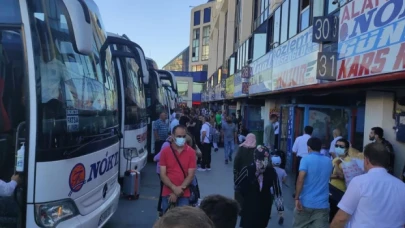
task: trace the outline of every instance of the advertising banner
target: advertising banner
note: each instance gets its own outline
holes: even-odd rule
[[[225,95],[226,83],[226,79],[222,79],[220,85],[221,85],[220,92],[220,98],[221,100],[225,99]]]
[[[272,90],[272,52],[270,52],[258,59],[250,65],[252,73],[251,72],[252,76],[250,79],[249,94],[252,95],[270,91]]]
[[[353,0],[341,8],[340,13],[339,38],[339,45],[338,66],[337,70],[338,74],[337,80],[345,80],[399,71],[403,71],[405,67],[405,38],[404,34],[405,24],[405,4],[404,0],[377,1]]]
[[[215,87],[215,96],[214,100],[221,100],[221,85],[219,84],[218,83]]]
[[[312,27],[309,27],[298,35],[276,48],[272,52],[273,58],[272,62],[273,66],[273,71],[272,75],[273,79],[273,90],[280,90],[289,88],[315,84],[317,83],[316,74],[316,65],[319,49],[319,44],[312,42]]]
[[[242,83],[241,72],[234,74],[234,96],[235,98],[240,97],[244,97],[247,95],[242,93]],[[246,80],[248,79],[243,79]]]
[[[230,99],[234,97],[234,75],[229,76],[226,80],[226,84],[225,93],[226,91],[225,97],[226,99]]]

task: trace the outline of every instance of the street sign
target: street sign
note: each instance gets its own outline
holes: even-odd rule
[[[317,69],[316,78],[319,80],[336,81],[337,71],[337,53],[335,52],[320,52],[318,53],[317,64]]]
[[[316,43],[335,42],[339,41],[338,40],[339,22],[339,17],[331,15],[332,16],[327,16],[315,17],[314,16],[312,41]]]

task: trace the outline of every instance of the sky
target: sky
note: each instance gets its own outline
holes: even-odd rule
[[[118,0],[114,1],[110,0],[95,0],[99,8],[103,22],[107,32],[117,33],[121,35],[125,34],[133,41],[142,47],[146,56],[155,59],[160,69],[189,45],[190,27],[190,16],[191,10],[190,6],[194,7],[207,2],[207,0]]]

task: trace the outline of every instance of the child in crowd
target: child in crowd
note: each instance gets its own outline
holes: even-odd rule
[[[286,171],[282,168],[280,168],[280,166],[282,162],[281,157],[277,156],[272,156],[272,158],[271,158],[273,166],[276,171],[279,181],[279,183],[281,187],[281,192],[283,187],[283,185],[286,181],[287,175]],[[278,222],[280,225],[283,224],[284,219],[283,216],[283,212],[281,211],[279,211],[279,220]],[[277,208],[277,205],[282,204],[282,199],[283,198],[276,199],[276,197],[274,201]],[[279,202],[280,200],[281,202]],[[272,192],[273,194],[273,191]]]

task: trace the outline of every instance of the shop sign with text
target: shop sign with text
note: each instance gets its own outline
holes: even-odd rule
[[[272,51],[273,59],[273,71],[272,75],[273,81],[273,90],[280,90],[288,88],[303,86],[317,83],[316,74],[316,65],[319,48],[319,44],[312,42],[312,27],[311,27],[300,33],[300,34],[286,42]]]
[[[271,91],[272,89],[272,52],[268,53],[257,60],[250,65],[251,67],[252,77],[250,78],[249,95],[256,94]]]
[[[239,72],[234,75],[234,96],[235,98],[239,97],[243,97],[247,95],[245,94],[243,94],[242,91],[242,81],[243,83],[241,76],[241,72]],[[243,79],[246,80],[248,79]]]
[[[218,83],[215,87],[215,96],[214,100],[221,100],[221,85],[219,84]]]
[[[226,80],[226,90],[225,88],[226,93],[225,95],[226,99],[230,99],[234,97],[234,75],[229,76]]]
[[[405,67],[405,4],[404,0],[388,0],[384,1],[370,0],[353,0],[341,8],[340,13],[339,37],[338,74],[337,80],[343,80],[369,76],[393,72],[403,71]]]

